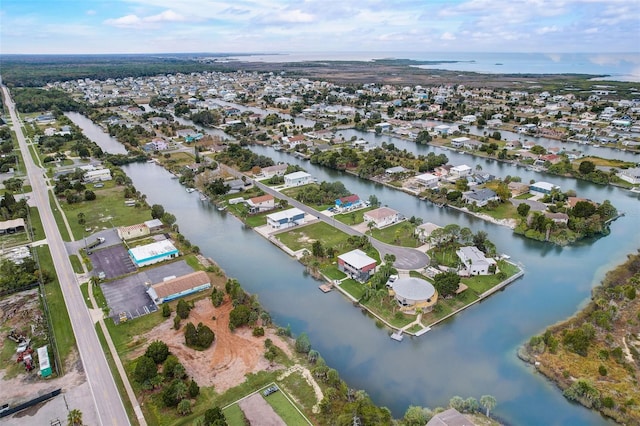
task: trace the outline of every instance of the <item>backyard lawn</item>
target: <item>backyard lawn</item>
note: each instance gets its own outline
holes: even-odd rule
[[[279,415],[286,425],[307,425],[309,424],[292,403],[285,396],[282,390],[272,394],[265,399],[278,415]]]
[[[365,213],[375,208],[373,207],[369,207],[367,208],[361,209],[347,213],[337,214],[333,216],[335,219],[345,224],[350,226],[364,222],[364,213]]]
[[[342,279],[346,277],[345,273],[339,270],[336,264],[332,264],[324,267],[321,271],[325,276],[333,280],[337,280]]]
[[[340,287],[352,296],[357,300],[361,299],[365,292],[365,285],[356,281],[352,279],[348,279],[343,281],[340,285]]]

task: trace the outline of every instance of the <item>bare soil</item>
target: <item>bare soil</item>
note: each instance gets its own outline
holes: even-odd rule
[[[286,424],[263,398],[259,393],[257,393],[239,402],[239,405],[250,425],[271,426],[286,426]]]
[[[12,294],[0,300],[0,329],[3,333],[0,337],[0,352],[11,356],[3,359],[0,365],[0,386],[2,390],[2,403],[14,404],[26,401],[34,397],[60,388],[66,391],[85,382],[85,376],[77,350],[73,350],[63,366],[65,375],[62,377],[43,380],[39,377],[37,368],[30,372],[26,372],[22,366],[17,364],[16,343],[6,337],[11,329],[30,338],[43,338],[46,334],[46,324],[40,306],[37,289]]]
[[[263,357],[265,350],[264,341],[268,338],[288,355],[292,355],[289,345],[271,329],[265,329],[265,337],[253,337],[251,328],[245,327],[237,329],[233,332],[229,329],[229,314],[233,307],[231,301],[226,299],[222,306],[214,308],[209,298],[196,302],[187,319],[183,321],[180,330],[173,330],[173,322],[170,318],[143,336],[148,341],[161,340],[167,344],[172,354],[176,356],[184,366],[187,373],[201,386],[214,386],[217,392],[223,392],[243,382],[247,374],[267,370],[275,370],[283,368],[278,365],[272,365]],[[201,322],[215,332],[215,340],[211,347],[203,351],[199,351],[186,347],[184,337],[184,326],[188,321],[196,325]],[[144,353],[145,347],[129,355],[134,358]]]

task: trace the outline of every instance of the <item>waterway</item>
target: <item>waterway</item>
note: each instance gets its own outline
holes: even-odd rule
[[[374,193],[381,201],[408,216],[414,215],[441,225],[457,223],[475,230],[485,230],[500,252],[506,252],[525,267],[525,276],[497,294],[437,327],[420,338],[407,338],[401,343],[391,341],[387,330],[376,328],[375,323],[336,292],[324,294],[317,289],[318,283],[306,274],[302,266],[230,215],[200,201],[196,193],[190,194],[162,168],[150,163],[131,164],[124,167],[137,189],[146,194],[148,202],[161,204],[176,216],[180,231],[207,256],[216,260],[229,276],[236,277],[249,292],[256,293],[279,325],[290,325],[295,334],[306,332],[329,365],[337,369],[350,386],[366,390],[378,404],[388,406],[398,418],[409,405],[437,406],[446,404],[453,395],[480,397],[491,393],[498,399],[497,416],[510,425],[598,425],[607,423],[599,415],[567,401],[555,387],[515,357],[518,346],[546,327],[571,315],[588,300],[592,287],[600,281],[606,272],[640,247],[640,199],[624,190],[551,176],[543,179],[559,184],[564,190],[574,188],[579,194],[598,201],[608,199],[627,215],[612,224],[610,236],[565,248],[528,240],[512,234],[511,230],[447,209],[437,208],[410,195],[346,174],[312,165],[287,154],[262,147],[252,147],[255,152],[271,156],[274,160],[300,164],[320,180],[340,180],[351,190],[364,198]],[[481,160],[483,169],[500,176],[519,175],[524,179],[540,178],[540,174],[495,161]],[[74,120],[90,138],[103,131],[92,123]],[[472,164],[479,162],[470,156],[452,153]],[[440,150],[411,144],[417,149]]]

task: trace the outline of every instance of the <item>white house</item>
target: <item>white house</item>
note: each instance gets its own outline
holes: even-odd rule
[[[267,224],[273,228],[278,229],[292,227],[298,225],[303,224],[305,220],[305,212],[297,208],[293,208],[286,210],[277,212],[267,215]]]
[[[478,118],[474,115],[467,115],[462,118],[462,122],[469,124],[474,123],[477,119]]]
[[[635,167],[637,168],[623,169],[618,172],[618,177],[623,180],[632,184],[640,184],[640,167]]]
[[[301,171],[296,172],[285,175],[284,174],[285,186],[290,187],[304,185],[308,184],[313,182],[314,180],[311,174]]]
[[[271,210],[275,208],[275,198],[269,194],[264,194],[266,195],[251,198],[247,200],[247,204],[249,207],[251,213],[256,213]]]
[[[466,165],[462,164],[464,165],[455,166],[450,169],[449,173],[450,177],[455,178],[461,178],[469,176],[472,174],[472,169],[470,166]]]
[[[428,173],[427,173],[416,176],[415,178],[418,184],[419,184],[428,188],[437,188],[439,179],[436,175]]]
[[[283,163],[284,164],[279,164],[272,166],[268,166],[261,169],[261,174],[266,178],[270,178],[277,175],[278,176],[284,176],[285,173],[288,167],[288,165]]]
[[[488,275],[491,273],[495,273],[495,267],[496,263],[494,259],[488,258],[485,257],[484,253],[474,246],[468,246],[464,247],[461,247],[456,253],[465,267],[465,271],[466,275]],[[491,265],[494,265],[493,272],[490,272]]]
[[[108,181],[112,179],[111,172],[108,168],[99,169],[88,171],[84,174],[84,182],[97,182]]]
[[[559,186],[546,182],[540,181],[530,185],[529,190],[531,193],[535,193],[543,195],[551,194],[552,190],[555,189],[559,189]]]
[[[381,207],[365,213],[363,217],[365,222],[373,222],[377,228],[380,228],[397,222],[400,220],[400,216],[399,212],[387,207]]]
[[[470,141],[470,138],[466,137],[456,137],[458,138],[453,138],[451,141],[451,146],[455,148],[459,148],[463,147],[466,142]]]

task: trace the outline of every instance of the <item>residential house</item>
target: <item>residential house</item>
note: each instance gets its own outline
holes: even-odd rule
[[[446,410],[436,414],[427,422],[426,426],[475,426],[476,424],[470,419],[466,416],[462,414],[454,408],[450,408]]]
[[[418,237],[422,243],[425,243],[434,230],[441,228],[442,227],[432,223],[428,222],[417,226],[414,232]]]
[[[382,133],[387,133],[391,131],[391,124],[386,122],[383,122],[375,124],[375,129],[380,129]]]
[[[358,195],[354,194],[335,200],[335,209],[340,212],[348,211],[362,206],[362,202]]]
[[[513,198],[526,193],[529,192],[529,185],[524,183],[518,182],[509,182],[508,184],[508,188],[511,192]]]
[[[282,164],[277,164],[273,166],[268,166],[261,169],[261,173],[264,178],[270,178],[274,176],[284,176],[288,167],[288,165],[284,163],[280,163]]]
[[[278,229],[282,229],[299,225],[303,224],[305,221],[305,212],[297,208],[293,208],[286,210],[277,212],[267,215],[267,223],[271,228]]]
[[[618,177],[623,180],[632,184],[640,184],[640,167],[635,167],[637,168],[623,169],[618,172]]]
[[[486,258],[484,253],[474,246],[464,246],[457,250],[456,253],[465,267],[464,271],[460,271],[465,275],[469,276],[478,275],[488,275],[496,272],[496,263],[494,259]]]
[[[438,187],[439,177],[433,174],[429,173],[419,175],[415,177],[415,179],[418,184],[427,188],[433,189]]]
[[[375,273],[375,269],[377,265],[376,260],[370,257],[361,250],[357,249],[338,256],[338,268],[354,279],[361,282],[365,282]]]
[[[275,200],[274,196],[269,194],[264,194],[266,195],[251,198],[246,201],[248,206],[249,206],[249,210],[252,214],[266,211],[271,210],[275,208]]]
[[[288,174],[284,175],[285,186],[290,187],[305,185],[314,182],[314,180],[311,174],[302,171],[298,171]]]
[[[451,146],[455,148],[462,148],[466,142],[470,141],[471,139],[467,137],[459,137],[451,139]]]
[[[395,176],[403,174],[408,172],[410,170],[408,170],[401,166],[394,166],[396,167],[392,167],[385,170],[385,174],[389,176]]]
[[[475,203],[478,207],[482,207],[486,205],[491,201],[495,201],[500,200],[496,193],[492,190],[484,188],[486,189],[475,190],[464,192],[462,197],[463,201],[469,204],[473,204]]]
[[[529,186],[529,190],[531,193],[543,195],[551,194],[552,190],[557,189],[559,189],[559,186],[546,182],[545,182],[539,181],[541,182],[536,182],[532,184]]]
[[[112,179],[111,172],[109,168],[100,169],[88,171],[84,174],[83,179],[84,181],[89,183],[94,182],[99,182],[108,181]]]
[[[400,213],[397,211],[387,207],[381,207],[364,213],[364,222],[373,222],[376,228],[381,228],[390,225],[399,221],[401,217]]]
[[[462,164],[464,165],[455,166],[450,169],[449,174],[449,178],[451,179],[455,179],[464,178],[471,175],[472,173],[472,169],[470,166],[466,165]]]
[[[544,213],[545,217],[551,219],[554,223],[566,225],[568,224],[569,216],[565,213],[553,213],[546,211]]]

